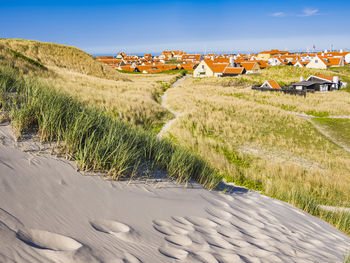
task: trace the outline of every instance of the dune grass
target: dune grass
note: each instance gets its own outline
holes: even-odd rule
[[[313,118],[313,122],[314,121],[323,127],[324,127],[330,132],[332,136],[346,145],[350,148],[350,119],[344,119],[324,118]]]
[[[108,112],[113,117],[117,119],[121,119],[133,125],[141,127],[156,133],[166,120],[167,121],[173,117],[171,113],[160,105],[159,98],[166,88],[181,75],[141,74],[131,74],[127,76],[130,81],[119,80],[119,81],[105,79],[74,72],[60,68],[54,68],[55,76],[42,78],[42,80],[59,91],[65,92],[73,96],[78,100],[87,104],[93,107],[97,107]]]
[[[114,80],[127,79],[118,72],[110,68],[105,64],[97,60],[92,56],[77,48],[69,46],[52,43],[50,43],[20,39],[0,39],[0,44],[43,65],[47,67],[55,67],[64,68],[76,72],[101,78]]]
[[[36,79],[24,79],[16,70],[2,66],[0,70],[0,107],[2,111],[10,112],[10,118],[18,136],[28,130],[36,130],[42,141],[57,141],[64,145],[64,150],[70,153],[83,170],[92,171],[99,170],[107,173],[112,178],[116,179],[135,176],[140,166],[146,165],[151,168],[156,167],[166,170],[169,177],[186,184],[192,178],[208,188],[214,188],[221,178],[215,169],[211,168],[203,159],[183,147],[175,146],[167,140],[160,140],[152,133],[126,124],[122,121],[116,121],[103,111],[88,107],[69,96],[43,84]]]
[[[92,107],[96,107],[102,110],[106,110],[110,116],[116,119],[122,119],[130,124],[158,133],[165,122],[173,117],[171,113],[160,105],[160,97],[166,88],[184,74],[184,71],[175,71],[170,74],[124,74],[111,69],[107,66],[79,49],[72,47],[55,44],[27,40],[9,39],[0,39],[0,61],[17,69],[24,74],[34,75],[38,77],[49,86],[53,87],[58,91],[63,91],[73,96],[78,100],[87,104]]]
[[[333,224],[346,233],[350,234],[350,214],[328,212],[319,209],[318,205],[324,205],[350,207],[350,155],[319,133],[311,123],[295,115],[292,111],[299,111],[291,106],[303,105],[303,110],[313,110],[315,105],[324,105],[316,108],[317,112],[327,110],[330,114],[347,113],[349,109],[345,106],[350,94],[346,92],[333,92],[322,95],[318,93],[312,94],[306,98],[299,96],[252,91],[245,83],[234,86],[221,85],[225,79],[212,79],[186,79],[181,86],[168,90],[168,103],[173,109],[182,113],[181,118],[172,125],[168,135],[173,141],[198,153],[221,172],[228,181],[261,191],[268,195],[290,203]],[[336,103],[331,100],[339,102],[340,108],[336,109]],[[327,99],[326,95],[332,96]],[[326,107],[327,103],[332,106]]]

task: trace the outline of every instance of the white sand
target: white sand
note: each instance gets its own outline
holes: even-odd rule
[[[209,192],[197,184],[193,184],[189,189],[170,182],[152,183],[133,182],[135,183],[106,181],[96,176],[84,176],[76,171],[70,163],[51,156],[22,152],[15,146],[8,126],[0,126],[0,133],[0,177],[0,262],[145,262],[149,263],[166,262],[342,262],[346,253],[350,247],[350,238],[323,221],[280,201],[238,188],[231,188],[229,193],[223,194],[216,191]]]

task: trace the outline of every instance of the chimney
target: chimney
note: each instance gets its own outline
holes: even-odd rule
[[[211,60],[214,61],[214,56],[211,56]]]
[[[337,76],[333,76],[333,81],[334,83],[338,83],[339,81],[339,77]]]
[[[304,81],[303,75],[302,77],[301,75],[299,80],[300,82]]]
[[[231,57],[229,59],[230,66],[233,67],[234,67],[234,59],[235,58]]]

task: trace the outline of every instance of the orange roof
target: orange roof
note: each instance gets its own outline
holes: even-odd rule
[[[342,59],[343,58],[328,58],[328,63],[330,66],[334,66],[332,65],[336,66],[340,64]]]
[[[270,65],[268,65],[266,61],[259,60],[258,63],[261,69],[268,67],[270,67]]]
[[[183,54],[181,59],[184,60],[194,60],[199,61],[201,59],[201,55],[189,55],[185,54],[184,56]]]
[[[228,66],[228,63],[213,63],[212,66],[213,72],[216,73],[223,73],[224,69]]]
[[[229,58],[223,58],[215,57],[214,59],[214,63],[229,63],[229,61],[230,63]]]
[[[289,54],[289,52],[287,51],[281,51],[277,49],[273,49],[269,51],[263,51],[258,54]]]
[[[271,80],[267,81],[270,86],[274,89],[281,89],[281,88],[278,83],[274,80]]]
[[[121,70],[126,71],[134,71],[135,68],[134,67],[126,66],[120,66]]]
[[[318,74],[320,75],[315,75],[315,77],[330,81],[333,81],[333,77],[331,76],[326,75],[322,74]]]
[[[177,56],[186,54],[186,52],[182,51],[172,51],[173,55],[176,55]]]
[[[182,68],[186,70],[194,70],[194,68],[197,64],[198,66],[198,63],[183,63],[178,65],[178,69],[182,69]]]
[[[223,72],[225,74],[242,74],[244,72],[245,68],[243,67],[226,67]]]
[[[244,67],[248,72],[248,70],[252,70],[257,63],[255,62],[242,62],[240,63],[242,67]]]

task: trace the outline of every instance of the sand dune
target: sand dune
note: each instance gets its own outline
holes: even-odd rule
[[[121,182],[107,181],[97,176],[81,175],[70,162],[47,155],[39,155],[34,152],[22,152],[23,145],[16,145],[8,125],[0,127],[0,213],[0,262],[148,262],[153,263],[162,262],[342,262],[346,253],[350,248],[350,238],[325,222],[285,203],[259,194],[255,192],[233,187],[224,194],[217,191],[207,191],[194,182],[190,187],[185,188],[167,180],[143,182]]]

